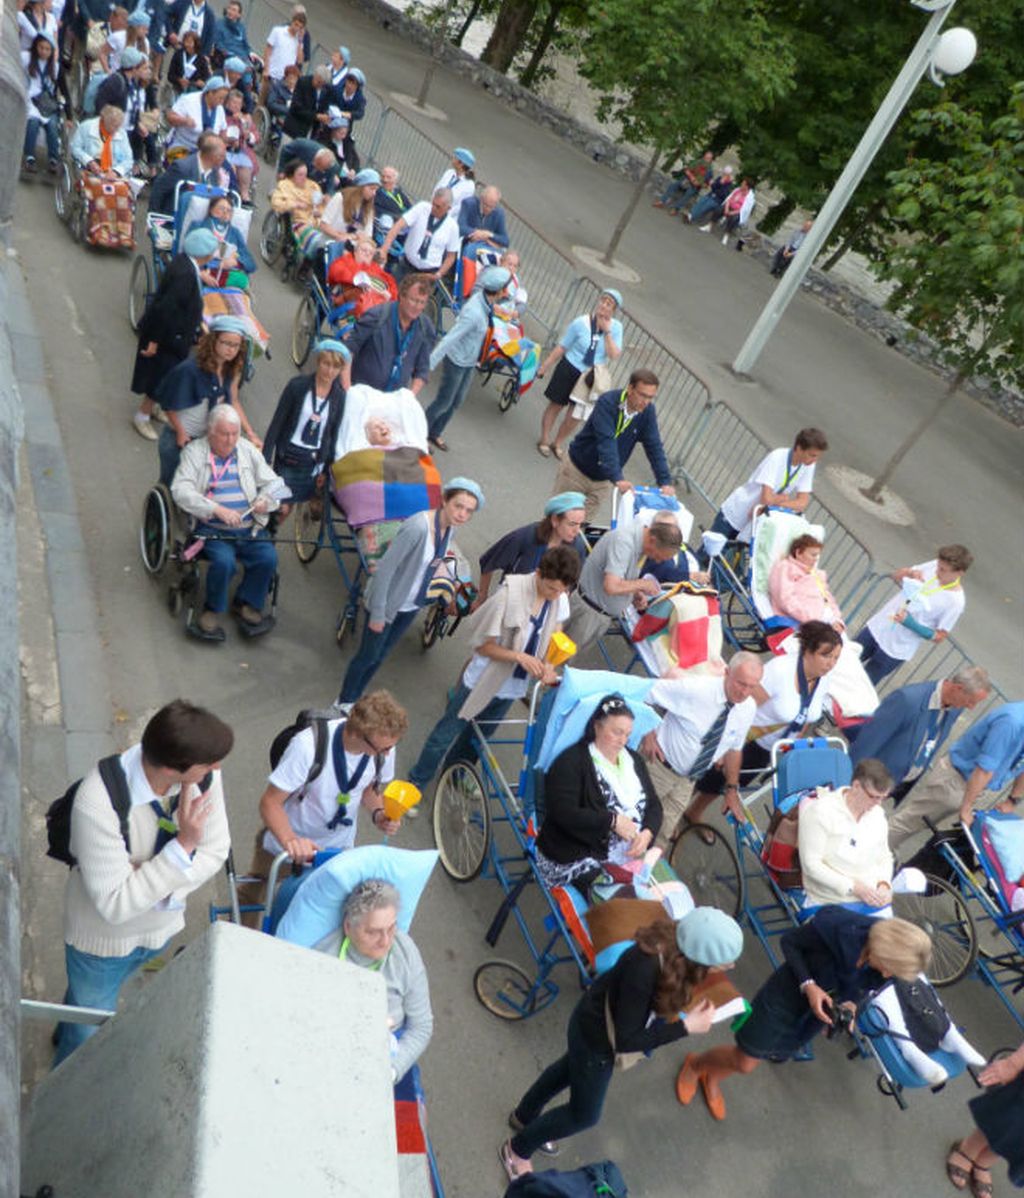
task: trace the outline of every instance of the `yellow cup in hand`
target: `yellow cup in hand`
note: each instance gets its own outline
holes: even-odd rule
[[[546,654],[546,662],[554,667],[562,665],[576,654],[578,646],[564,633],[559,631],[554,633],[549,643]]]
[[[383,808],[386,819],[393,821],[400,821],[405,814],[420,802],[422,795],[420,790],[411,782],[395,779],[388,783],[383,793]]]

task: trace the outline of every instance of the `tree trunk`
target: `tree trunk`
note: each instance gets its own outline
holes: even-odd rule
[[[769,236],[776,232],[795,208],[795,201],[785,195],[769,208],[763,219],[758,221],[758,231]]]
[[[614,256],[623,235],[647,187],[660,159],[662,153],[660,145],[654,150],[648,164],[636,186],[628,204],[614,230],[610,241],[601,261],[606,265],[611,266],[614,261]]]
[[[426,107],[428,95],[439,57],[443,48],[455,0],[446,0],[444,11],[435,31],[431,49],[431,57],[424,75],[415,104],[421,109]]]
[[[528,63],[520,76],[519,81],[523,86],[529,88],[533,85],[537,72],[554,36],[563,5],[560,0],[550,0],[547,14],[539,36]]]
[[[491,36],[481,55],[481,61],[502,73],[506,73],[523,44],[527,31],[535,16],[538,0],[502,0]]]
[[[854,248],[856,241],[877,216],[881,210],[882,201],[875,201],[861,216],[849,233],[843,240],[838,247],[822,265],[821,269],[825,272],[829,272],[850,249]]]
[[[480,11],[483,4],[483,0],[473,0],[466,17],[463,23],[452,40],[454,45],[461,47],[463,40]]]

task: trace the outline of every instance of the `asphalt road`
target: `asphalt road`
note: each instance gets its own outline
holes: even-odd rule
[[[53,215],[50,192],[41,182],[22,185],[14,244],[27,274],[35,319],[46,337],[50,381],[92,564],[93,592],[105,650],[115,740],[127,744],[152,712],[175,694],[193,697],[233,720],[240,736],[226,769],[232,831],[242,860],[254,834],[270,739],[301,707],[331,699],[347,659],[334,645],[333,621],[344,591],[337,568],[325,553],[306,569],[284,547],[279,627],[265,640],[210,649],[186,638],[165,610],[162,590],[141,571],[136,546],[140,502],[156,475],[156,450],[131,432],[128,385],[134,341],[125,319],[129,261],[75,247]],[[877,1093],[869,1065],[846,1062],[838,1045],[827,1045],[815,1063],[768,1070],[728,1087],[729,1120],[716,1125],[698,1104],[683,1112],[670,1085],[683,1053],[674,1047],[614,1082],[601,1127],[565,1145],[560,1166],[610,1155],[622,1165],[632,1191],[647,1198],[668,1198],[686,1190],[732,1196],[799,1192],[849,1198],[867,1193],[929,1196],[942,1191],[944,1145],[964,1131],[970,1083],[962,1080],[938,1096],[917,1092],[906,1115]],[[837,460],[869,470],[935,393],[936,381],[801,296],[764,362],[763,383],[742,387],[722,370],[754,316],[770,281],[745,259],[644,211],[624,241],[622,253],[645,277],[627,302],[770,438],[812,419],[834,433]],[[513,926],[492,953],[482,939],[499,900],[497,886],[484,879],[459,888],[439,874],[430,884],[414,929],[430,971],[437,1027],[424,1067],[433,1136],[451,1198],[481,1198],[504,1190],[495,1154],[508,1111],[540,1067],[559,1053],[577,982],[566,972],[560,1001],[526,1024],[502,1024],[473,1001],[471,979],[477,964],[494,955],[529,961]],[[899,488],[918,513],[918,526],[898,534],[877,526],[879,556],[893,563],[919,558],[936,542],[963,538],[979,555],[963,629],[966,639],[1019,694],[1020,434],[966,401],[955,405],[900,473]],[[600,241],[626,198],[627,185],[455,79],[440,72],[431,98],[454,118],[434,135],[479,148],[484,176],[498,178],[510,200],[559,244]],[[468,473],[482,480],[489,502],[460,539],[471,558],[499,533],[536,516],[554,471],[532,451],[539,404],[531,398],[503,417],[492,394],[476,389],[449,431],[453,451],[439,463],[446,474]],[[378,676],[409,706],[412,726],[400,764],[410,764],[466,653],[456,639],[423,654],[410,636]],[[309,5],[318,40],[341,34],[380,89],[413,90],[423,61],[358,14]],[[257,312],[276,338],[274,361],[262,363],[244,397],[256,427],[265,428],[281,388],[292,373],[286,345],[299,293],[263,271],[255,277]],[[951,994],[951,1005],[983,1052],[1016,1042],[1015,1029],[991,995],[969,982]],[[751,943],[736,976],[749,994],[768,972],[762,952]],[[33,981],[56,998],[62,982],[59,957],[42,952]],[[26,770],[44,772],[55,738],[50,728],[26,757]],[[430,825],[422,819],[403,830],[399,844],[430,846]],[[60,878],[31,871],[26,885],[54,886]],[[194,907],[187,935],[199,934],[203,912]]]

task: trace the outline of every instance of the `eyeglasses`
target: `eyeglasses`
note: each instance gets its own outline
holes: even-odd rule
[[[376,756],[380,756],[388,752],[394,747],[394,743],[389,743],[382,746],[377,745],[367,734],[361,733],[361,738]]]

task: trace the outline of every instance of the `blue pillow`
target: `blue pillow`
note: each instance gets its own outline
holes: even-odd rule
[[[437,850],[417,851],[393,848],[386,845],[370,845],[353,848],[339,854],[311,872],[300,887],[277,927],[275,936],[309,948],[340,926],[342,903],[354,887],[366,879],[377,878],[390,882],[399,892],[401,900],[397,921],[403,931],[408,932],[419,901],[438,857]]]
[[[984,812],[984,825],[989,835],[992,845],[1007,878],[1012,883],[1017,883],[1024,875],[1024,821],[1013,814]]]
[[[644,735],[660,725],[660,718],[644,701],[656,679],[598,670],[583,670],[567,667],[559,684],[537,765],[545,771],[561,752],[581,739],[586,725],[598,702],[608,694],[618,693],[627,701],[634,715],[634,728],[628,745],[636,751]]]

